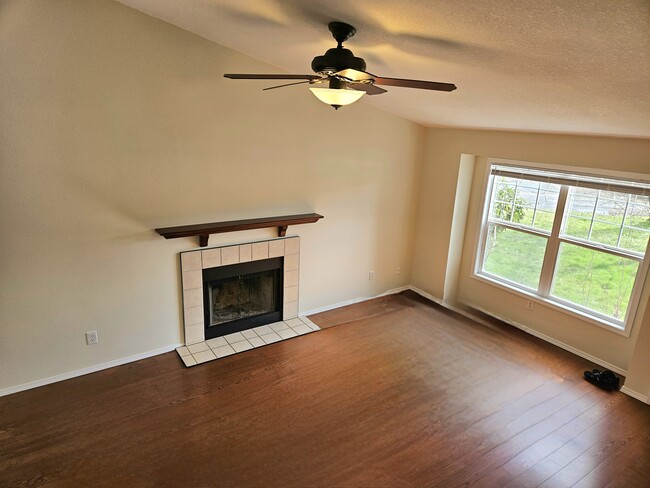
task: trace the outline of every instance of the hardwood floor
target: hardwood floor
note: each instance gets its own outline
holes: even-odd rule
[[[582,379],[582,372],[595,365],[506,325],[478,325],[407,292],[310,317],[325,330],[186,369],[174,352],[52,385],[0,398],[0,486],[143,487],[155,486],[282,487],[402,487],[509,486],[647,487],[650,479],[650,407],[623,394],[602,392]]]

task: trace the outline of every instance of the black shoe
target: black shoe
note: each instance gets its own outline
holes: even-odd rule
[[[591,383],[605,390],[610,391],[618,390],[620,380],[613,372],[609,370],[602,371],[595,369],[592,371],[585,371],[584,374],[585,379]]]

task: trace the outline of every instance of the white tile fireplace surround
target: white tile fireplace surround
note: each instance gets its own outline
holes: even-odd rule
[[[190,366],[213,359],[317,330],[317,326],[304,317],[298,319],[299,278],[300,258],[300,241],[298,236],[184,252],[181,253],[181,267],[183,298],[183,309],[185,346],[176,349],[186,365]],[[275,257],[284,257],[283,278],[283,302],[282,315],[283,321],[206,341],[205,337],[202,270],[266,259]],[[231,349],[237,344],[237,349]],[[265,331],[269,337],[264,336]]]

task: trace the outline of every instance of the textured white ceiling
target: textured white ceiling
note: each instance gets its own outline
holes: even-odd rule
[[[370,72],[380,76],[418,79],[456,83],[458,90],[448,93],[389,87],[386,94],[365,98],[361,101],[427,126],[446,126],[650,137],[650,0],[347,0],[118,0],[124,4],[279,68],[278,72],[309,74],[311,59],[336,45],[327,28],[328,21],[337,20],[355,25],[358,33],[344,45],[366,61]],[[250,84],[251,91],[270,85],[263,81],[233,81]],[[311,97],[304,85],[285,88]],[[234,71],[225,65],[224,72]]]

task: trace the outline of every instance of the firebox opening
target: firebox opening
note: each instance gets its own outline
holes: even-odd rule
[[[204,309],[205,335],[206,339],[222,336],[235,332],[282,320],[283,290],[282,275],[283,257],[269,259],[214,268],[203,269]]]

